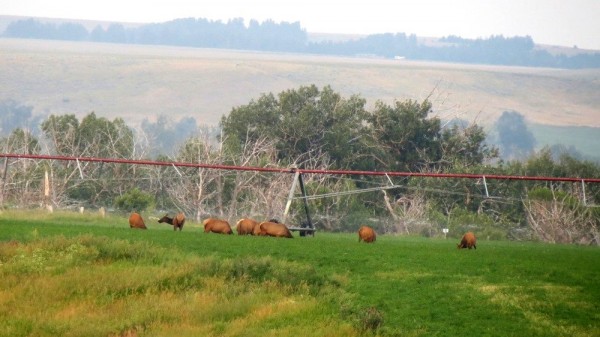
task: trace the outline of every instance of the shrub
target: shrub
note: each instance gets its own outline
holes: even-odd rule
[[[143,211],[153,206],[154,202],[154,198],[152,195],[142,192],[138,188],[134,188],[121,196],[115,199],[115,205],[118,209],[129,212],[134,211]]]

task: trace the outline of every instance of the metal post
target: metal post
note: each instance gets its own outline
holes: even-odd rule
[[[300,172],[296,171],[294,177],[290,191],[288,195],[288,197],[284,212],[282,216],[282,223],[285,223],[294,194],[296,187],[296,185],[299,180]]]
[[[486,196],[488,199],[489,197],[488,189],[485,176],[483,176],[483,180]]]
[[[172,166],[178,174],[181,178],[182,176],[182,174],[174,164],[172,164]]]
[[[83,180],[84,179],[82,171],[80,164],[80,162],[78,158],[76,158],[76,163],[80,174],[80,178]]]
[[[308,228],[314,229],[310,215],[308,204],[306,191],[304,185],[302,177],[302,175],[298,175],[299,183],[300,181],[300,186],[303,197],[304,206],[307,219],[307,222]]]
[[[2,179],[2,183],[0,193],[0,207],[3,207],[4,205],[4,196],[6,183],[8,167],[8,157],[5,157],[3,173]]]
[[[586,206],[587,206],[586,198],[585,183],[585,182],[582,178],[581,182],[582,186],[583,201],[583,205]]]

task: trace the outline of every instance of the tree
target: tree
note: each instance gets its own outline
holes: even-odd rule
[[[38,162],[27,160],[10,160],[10,166],[8,158],[4,158],[0,178],[0,207],[4,206],[5,202],[13,202],[19,205],[40,205],[42,198],[40,191],[40,185],[42,181],[44,167]],[[29,131],[18,128],[13,130],[9,136],[4,138],[0,139],[0,151],[5,153],[38,154],[41,148],[38,139],[32,135]]]
[[[247,105],[234,108],[230,114],[221,119],[225,147],[234,152],[239,152],[245,144],[255,142],[265,136],[274,140],[277,151],[277,159],[287,163],[300,163],[308,161],[312,158],[322,158],[325,153],[335,167],[351,167],[365,152],[361,148],[363,140],[366,139],[366,130],[364,126],[366,115],[364,108],[365,100],[353,95],[350,99],[344,99],[328,86],[320,90],[314,85],[301,87],[296,90],[289,90],[282,92],[276,97],[272,94],[263,94],[257,101],[253,100]]]
[[[65,156],[77,155],[79,150],[78,139],[78,135],[79,121],[74,114],[60,116],[54,115],[49,116],[46,120],[41,123],[41,128],[53,148],[52,150],[58,155]]]
[[[117,118],[111,121],[103,117],[99,118],[92,112],[83,118],[81,122],[72,114],[58,116],[52,115],[42,123],[41,128],[52,147],[50,151],[62,156],[113,158],[131,158],[133,154],[135,141],[133,132],[125,123],[123,119]],[[99,203],[105,205],[112,203],[114,197],[135,186],[134,180],[137,176],[135,168],[117,164],[94,163],[90,162],[83,163],[70,161],[54,164],[50,167],[53,179],[54,203],[58,205],[65,203],[90,203],[94,205]],[[95,177],[95,180],[81,179],[83,177]]]
[[[115,199],[115,206],[119,209],[126,212],[131,212],[133,211],[140,212],[144,211],[153,205],[154,201],[152,195],[143,192],[137,188],[133,188]]]
[[[369,117],[370,136],[374,138],[373,144],[377,147],[372,149],[377,164],[375,168],[379,170],[402,171],[418,171],[431,169],[437,166],[441,157],[441,149],[440,134],[441,126],[440,121],[437,117],[427,118],[432,109],[432,105],[427,99],[420,103],[413,100],[397,101],[391,106],[380,101],[376,103],[375,111]]]
[[[186,214],[194,214],[194,218],[199,221],[204,217],[210,215],[222,217],[224,213],[224,208],[222,202],[223,195],[222,176],[223,172],[216,170],[212,170],[201,168],[187,167],[174,169],[166,167],[161,171],[161,180],[164,182],[163,189],[176,203]],[[210,164],[222,164],[222,155],[211,144],[206,136],[196,136],[190,138],[180,146],[174,159],[180,162]]]
[[[488,145],[486,141],[486,134],[482,127],[476,124],[472,124],[467,126],[463,126],[455,124],[450,127],[443,129],[441,135],[442,157],[443,162],[441,166],[450,168],[465,167],[480,165],[486,162],[497,158],[499,154],[498,149],[493,146]]]
[[[28,131],[20,128],[15,128],[7,138],[0,140],[0,144],[2,145],[3,152],[8,153],[38,154],[41,150],[41,147],[37,138]]]
[[[97,118],[94,111],[83,118],[78,129],[78,137],[79,153],[84,156],[104,157],[115,158],[130,158],[133,150],[134,137],[132,132],[122,118],[115,118],[112,122],[103,117]]]
[[[525,206],[528,223],[537,237],[545,242],[558,243],[565,243],[600,244],[600,225],[594,212],[583,205],[574,197],[567,193],[548,188],[537,188],[530,191],[527,199],[523,201]]]
[[[500,145],[500,151],[505,159],[524,159],[534,152],[535,139],[525,123],[524,116],[515,111],[505,111],[501,116],[496,123],[496,131],[497,129]]]

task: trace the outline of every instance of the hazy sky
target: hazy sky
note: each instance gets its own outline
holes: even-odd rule
[[[277,22],[300,22],[301,26],[309,32],[364,34],[399,32],[421,36],[439,37],[453,35],[469,38],[487,37],[500,34],[506,37],[529,35],[538,43],[600,50],[600,0],[386,0],[368,0],[322,1],[306,0],[262,0],[258,1],[238,0],[142,0],[0,0],[0,15],[12,15],[133,22],[163,22],[178,18],[202,18],[225,21],[234,18],[244,18],[247,23],[251,18],[261,22],[269,18]]]

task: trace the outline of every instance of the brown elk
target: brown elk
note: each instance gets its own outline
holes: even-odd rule
[[[254,232],[255,228],[260,224],[256,221],[251,219],[245,218],[239,220],[236,225],[236,230],[239,236],[240,235],[254,235]]]
[[[259,235],[263,236],[282,237],[289,238],[293,238],[291,232],[285,224],[274,222],[269,221],[260,223],[259,228]]]
[[[361,242],[361,240],[367,243],[372,243],[376,241],[376,234],[374,230],[371,227],[362,225],[359,229],[358,232],[358,237],[359,237],[358,241]]]
[[[458,249],[465,248],[471,249],[472,248],[476,249],[476,238],[473,232],[468,232],[463,235],[463,236],[460,242],[457,246]]]
[[[229,223],[227,221],[215,218],[208,218],[203,221],[204,228],[204,232],[207,233],[211,232],[215,233],[226,234],[233,234],[233,232],[231,228]]]
[[[168,217],[168,213],[158,220],[159,223],[167,223],[173,226],[174,231],[178,230],[181,231],[184,225],[185,221],[185,215],[181,212],[176,215],[174,218]]]
[[[134,212],[130,215],[129,220],[130,228],[144,229],[148,229],[147,228],[140,214]]]

